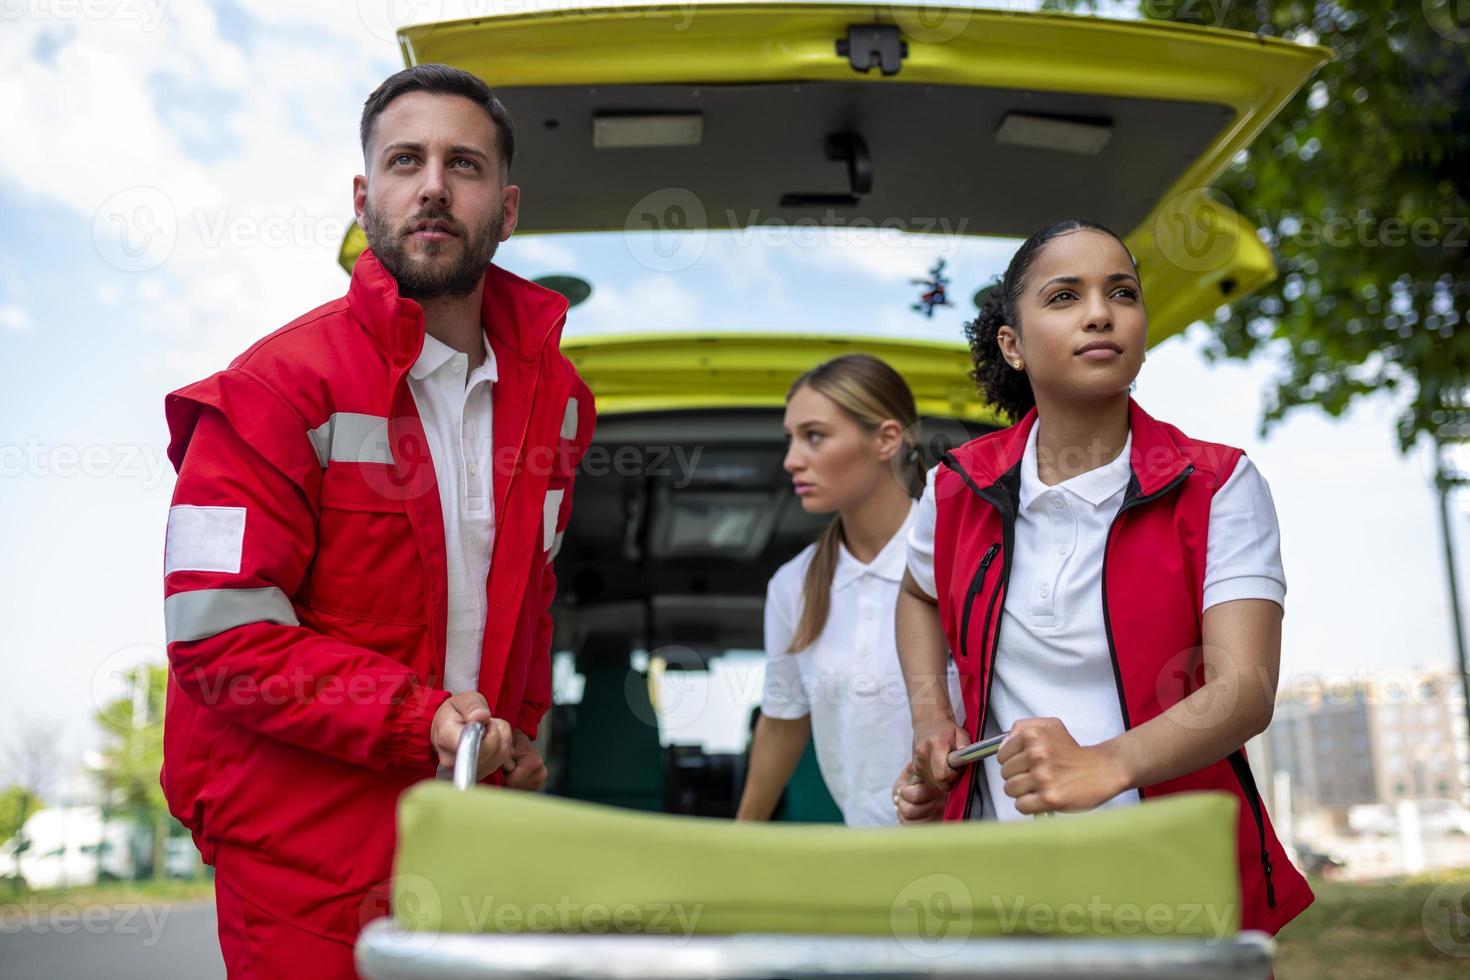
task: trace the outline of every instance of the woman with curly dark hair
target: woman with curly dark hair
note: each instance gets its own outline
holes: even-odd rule
[[[1019,818],[1122,806],[1183,790],[1224,790],[1239,799],[1238,854],[1244,927],[1274,932],[1310,904],[1313,895],[1274,835],[1242,746],[1271,719],[1278,673],[1285,585],[1274,506],[1266,482],[1239,449],[1197,440],[1145,413],[1128,393],[1145,359],[1148,325],[1137,267],[1123,242],[1105,227],[1075,219],[1051,225],[1024,241],[968,330],[978,389],[1014,423],[948,452],[930,474],[909,539],[908,569],[895,612],[899,655],[910,692],[937,692],[951,657],[960,673],[962,706],[928,696],[912,698],[913,774],[894,785],[894,802],[902,821]],[[1009,732],[996,756],[957,770],[948,765],[947,754],[976,740]]]

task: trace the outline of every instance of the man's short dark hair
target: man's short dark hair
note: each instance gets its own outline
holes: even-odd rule
[[[413,66],[398,72],[386,79],[366,100],[360,123],[360,139],[365,158],[375,120],[393,100],[407,93],[421,91],[436,94],[461,96],[469,99],[484,109],[494,124],[498,149],[504,171],[508,175],[514,154],[514,127],[508,112],[486,83],[474,74],[444,64],[428,63]]]

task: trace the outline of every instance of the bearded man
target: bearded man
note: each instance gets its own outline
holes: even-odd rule
[[[170,805],[215,871],[220,944],[231,977],[352,977],[352,942],[365,921],[382,913],[395,836],[395,804],[402,790],[452,763],[461,731],[472,720],[488,726],[479,760],[481,781],[513,789],[538,791],[547,773],[532,741],[551,700],[549,608],[557,587],[552,565],[570,514],[573,473],[592,436],[595,417],[591,394],[558,348],[568,304],[564,297],[490,264],[497,247],[515,231],[520,189],[509,182],[515,135],[507,111],[480,79],[448,66],[428,63],[389,77],[365,102],[360,129],[365,174],[353,178],[355,211],[370,244],[355,265],[347,294],[263,337],[221,371],[166,396],[170,458],[179,475],[167,523],[164,578],[169,681],[162,783]]]

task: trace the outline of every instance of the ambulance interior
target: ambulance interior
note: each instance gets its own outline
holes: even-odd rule
[[[766,583],[778,567],[815,539],[831,516],[805,513],[782,466],[786,448],[779,407],[615,414],[600,419],[595,440],[577,480],[572,518],[556,561],[555,703],[540,735],[550,774],[549,793],[635,809],[720,817],[734,816],[744,782],[750,729],[760,702],[759,669]],[[774,818],[836,822],[841,818],[822,782],[810,744]],[[931,418],[922,425],[920,439],[932,453],[989,430],[980,423]],[[743,671],[723,670],[725,659],[742,662]]]

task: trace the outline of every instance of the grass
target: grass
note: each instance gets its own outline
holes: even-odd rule
[[[131,881],[113,881],[95,885],[30,891],[23,888],[17,893],[9,879],[0,883],[0,917],[8,910],[39,904],[53,906],[68,904],[75,906],[166,905],[214,900],[213,880],[201,878],[197,880]]]
[[[1317,902],[1279,933],[1275,975],[1282,980],[1451,980],[1470,978],[1470,869],[1453,872],[1361,884],[1313,879]],[[190,881],[111,882],[93,886],[12,894],[9,881],[0,882],[0,919],[7,909],[39,903],[52,906],[69,904],[78,908],[93,905],[170,904],[213,900],[213,884],[208,878]]]
[[[1279,933],[1276,973],[1281,980],[1420,980],[1470,977],[1470,871],[1463,871],[1361,884],[1313,879],[1317,902]]]

